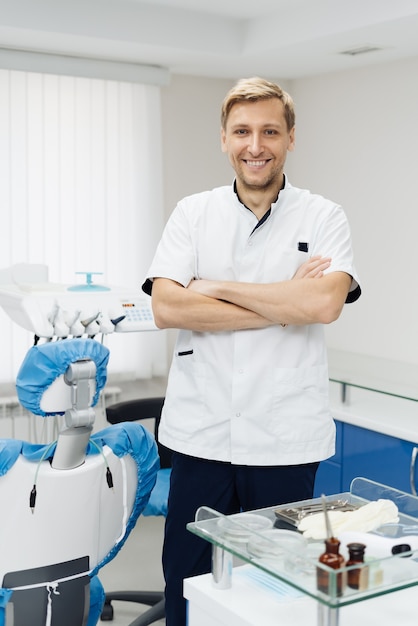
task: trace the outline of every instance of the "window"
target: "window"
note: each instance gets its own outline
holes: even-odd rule
[[[76,271],[104,272],[101,278],[106,284],[130,287],[138,293],[163,226],[160,119],[160,87],[125,82],[0,69],[0,193],[1,221],[0,269],[16,263],[42,263],[48,265],[50,282],[76,283]],[[165,336],[157,332],[106,336],[104,341],[111,349],[109,372],[138,378],[165,374]],[[0,382],[12,382],[33,339],[29,333],[9,320],[4,311],[0,310],[2,357],[0,361]]]

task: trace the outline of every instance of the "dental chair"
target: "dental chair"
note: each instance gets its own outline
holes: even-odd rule
[[[154,435],[157,442],[160,464],[160,468],[157,474],[156,483],[151,493],[150,498],[142,514],[146,516],[166,516],[171,468],[171,460],[172,452],[167,448],[158,442],[158,428],[165,397],[152,397],[150,398],[143,398],[120,402],[106,408],[106,417],[108,422],[116,426],[122,423],[133,423],[143,420],[154,420]],[[135,619],[129,626],[147,626],[165,618],[165,603],[164,592],[156,592],[139,590],[107,592],[101,621],[112,621],[114,613],[112,601],[125,601],[142,604],[146,604],[152,607]]]
[[[94,339],[76,338],[38,344],[30,349],[23,362],[17,378],[17,392],[20,403],[31,412],[41,416],[58,415],[61,426],[57,441],[44,446],[11,439],[0,439],[0,497],[1,507],[0,542],[0,626],[94,626],[101,616],[105,595],[97,575],[99,570],[118,553],[147,503],[156,479],[159,463],[157,448],[153,436],[143,426],[136,423],[120,423],[93,434],[94,407],[106,382],[106,368],[109,356],[109,350]]]

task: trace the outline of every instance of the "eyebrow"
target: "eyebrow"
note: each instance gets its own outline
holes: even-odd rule
[[[270,122],[262,125],[261,128],[275,128],[280,129],[284,127],[286,125],[279,122]],[[232,129],[239,128],[249,128],[253,126],[251,123],[235,123],[230,125],[231,130]]]

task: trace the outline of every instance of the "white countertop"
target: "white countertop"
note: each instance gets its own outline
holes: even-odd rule
[[[350,387],[346,387],[347,402],[343,403],[341,399],[341,384],[330,382],[330,402],[332,414],[336,420],[385,434],[418,444],[418,402],[404,399],[376,392]]]

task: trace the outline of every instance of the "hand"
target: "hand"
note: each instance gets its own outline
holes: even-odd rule
[[[319,255],[310,258],[301,265],[294,274],[293,279],[310,278],[320,278],[324,275],[324,271],[329,268],[331,262],[331,258],[324,258]]]

